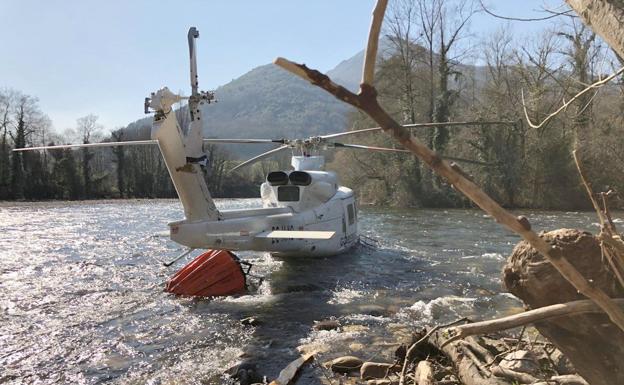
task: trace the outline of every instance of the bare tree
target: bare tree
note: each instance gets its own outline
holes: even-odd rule
[[[113,148],[113,154],[115,157],[114,161],[117,165],[116,170],[117,181],[117,185],[119,193],[119,197],[122,198],[125,196],[125,155],[124,146],[118,146]],[[111,135],[114,141],[119,142],[124,141],[124,130],[121,128],[117,130],[112,132]]]
[[[455,68],[460,57],[463,56],[463,52],[453,53],[468,25],[468,23],[475,11],[471,0],[462,0],[455,3],[450,6],[446,3],[441,3],[435,12],[439,13],[438,34],[439,43],[438,54],[438,64],[439,92],[435,103],[434,114],[434,122],[445,122],[449,120],[452,106],[458,97],[457,92],[449,87],[449,81],[452,75],[459,75],[459,73]],[[447,127],[437,127],[435,133],[433,140],[433,146],[434,150],[442,152],[449,140],[449,133]]]
[[[13,99],[13,92],[9,90],[0,90],[0,128],[1,132],[0,147],[0,199],[5,199],[9,197],[10,160],[9,133],[9,126],[11,123],[10,115]]]
[[[40,111],[38,104],[38,99],[34,97],[16,92],[13,95],[14,100],[13,104],[11,124],[14,128],[9,133],[15,148],[23,148],[34,143],[33,138],[43,130],[47,130],[50,124],[50,119]],[[33,166],[39,161],[39,154],[33,153],[11,152],[11,172],[10,185],[12,197],[20,199],[24,197],[25,188],[27,181],[30,186],[36,185],[41,188],[42,165]],[[26,172],[29,172],[28,179],[26,177]]]
[[[101,125],[97,123],[98,116],[90,114],[77,119],[77,132],[80,136],[83,144],[91,143],[91,141],[99,137],[102,129]],[[91,162],[94,156],[88,148],[82,148],[82,169],[84,189],[84,198],[90,198],[92,193],[92,179]]]
[[[386,18],[386,38],[390,43],[392,50],[391,54],[395,54],[399,61],[399,70],[401,74],[401,92],[399,97],[404,123],[416,123],[416,96],[417,92],[416,81],[414,74],[418,59],[423,52],[419,52],[418,48],[415,43],[414,30],[414,26],[417,16],[417,6],[413,0],[400,0],[393,3]]]
[[[596,41],[596,34],[584,25],[574,21],[572,24],[569,32],[563,31],[557,34],[566,39],[570,45],[569,49],[563,52],[567,57],[571,67],[573,80],[572,85],[569,89],[567,99],[571,98],[590,84],[593,80],[591,64],[595,59],[598,54],[598,50],[594,49]],[[591,130],[590,123],[591,117],[593,96],[588,93],[584,93],[578,97],[575,103],[574,119],[575,148],[580,149],[580,155],[583,156],[585,145],[589,143],[591,139]]]

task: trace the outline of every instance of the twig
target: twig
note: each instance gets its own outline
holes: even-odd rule
[[[577,170],[591,202],[597,215],[601,226],[601,230],[605,225],[605,219],[603,214],[594,196],[594,193],[588,181],[583,168],[581,164],[580,160],[577,154],[577,148],[573,152],[573,156]]]
[[[492,360],[491,360],[484,365],[484,367],[488,368],[489,367],[495,363],[501,357],[507,355],[507,354],[512,352],[514,349],[507,349],[495,355]]]
[[[492,16],[500,19],[512,21],[520,21],[524,22],[541,21],[546,20],[560,16],[570,16],[569,14],[573,10],[569,10],[562,12],[557,12],[549,10],[544,10],[552,15],[539,18],[520,18],[504,16],[496,14],[488,9],[484,4],[482,0],[479,0],[479,2],[483,11]]]
[[[511,380],[517,382],[524,384],[531,384],[537,382],[538,380],[537,378],[529,374],[515,371],[509,369],[501,368],[500,366],[496,366],[491,369],[492,374],[498,377],[506,378]]]
[[[593,191],[582,166],[576,150],[573,150],[573,156],[579,175],[599,219],[601,227],[599,238],[601,242],[601,251],[603,258],[607,260],[612,270],[622,287],[624,287],[624,243],[617,235],[617,231],[611,218],[605,196],[602,193],[603,209],[601,209],[596,199]]]
[[[607,221],[607,223],[609,227],[609,229],[612,233],[617,234],[617,229],[615,224],[612,219],[609,208],[607,200],[613,191],[611,190],[607,192],[601,192],[600,195],[602,199],[603,207],[603,212]]]
[[[529,117],[524,96],[523,90],[521,90],[521,97],[523,109],[526,120],[528,124],[531,128],[538,129],[542,127],[549,121],[563,111],[572,103],[584,94],[593,89],[599,88],[603,86],[616,77],[624,72],[624,67],[622,67],[614,73],[609,76],[590,85],[575,95],[569,100],[564,102],[561,107],[547,116],[542,122],[538,124],[534,124]]]
[[[519,349],[521,345],[524,334],[526,330],[526,325],[523,325],[523,326],[517,340],[516,347],[515,345],[514,351],[520,350]]]
[[[326,372],[324,367],[317,362],[317,360],[314,360],[312,364],[314,366],[318,368],[323,374],[323,375],[328,382],[329,385],[333,385],[333,381],[332,380]],[[318,353],[317,356],[318,358]]]
[[[277,58],[274,63],[321,88],[333,95],[338,99],[350,104],[366,113],[387,133],[418,157],[439,175],[447,179],[449,183],[495,219],[495,220],[524,238],[530,245],[540,253],[559,271],[561,275],[581,293],[594,301],[607,313],[614,324],[624,331],[624,313],[602,289],[592,286],[588,281],[558,250],[539,237],[537,233],[533,231],[527,219],[523,217],[517,217],[505,209],[490,197],[463,173],[459,167],[453,167],[412,135],[386,112],[378,102],[376,89],[368,83],[361,84],[359,93],[355,94],[343,87],[336,84],[327,76],[302,64],[298,64],[282,58]],[[369,51],[366,55],[371,55],[373,51]],[[373,41],[379,36],[372,36]],[[378,0],[384,4],[384,0]]]
[[[566,303],[547,306],[517,314],[500,318],[472,323],[454,327],[447,330],[454,335],[444,342],[443,347],[460,339],[473,335],[486,334],[514,328],[562,316],[567,316],[575,314],[600,312],[600,308],[591,300],[579,300]],[[624,298],[612,299],[619,307],[624,307]]]

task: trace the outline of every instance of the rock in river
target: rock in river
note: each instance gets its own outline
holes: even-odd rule
[[[327,330],[325,331],[337,329],[341,326],[339,322],[337,320],[333,320],[329,319],[330,320],[325,320],[316,322],[313,327],[314,329],[318,331],[323,330]]]
[[[386,363],[367,362],[362,365],[360,369],[360,373],[361,379],[365,380],[372,379],[382,379],[391,372],[393,365]]]
[[[331,368],[334,372],[343,373],[348,373],[353,371],[357,371],[362,365],[362,360],[357,357],[353,356],[344,356],[335,359],[331,361]]]

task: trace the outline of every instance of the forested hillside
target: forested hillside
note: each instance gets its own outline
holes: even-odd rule
[[[214,105],[204,106],[204,128],[206,135],[211,137],[260,138],[282,137],[293,138],[303,137],[344,130],[347,118],[346,113],[349,108],[321,90],[310,87],[305,81],[295,78],[272,64],[268,64],[254,69],[246,74],[215,90],[218,102]]]

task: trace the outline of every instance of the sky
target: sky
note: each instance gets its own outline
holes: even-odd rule
[[[192,0],[188,1],[104,0],[0,0],[0,88],[12,88],[39,98],[41,108],[51,119],[57,132],[75,126],[76,119],[91,113],[96,114],[107,132],[143,117],[143,100],[150,93],[165,85],[175,92],[189,93],[188,50],[186,34],[190,26],[196,26],[201,38],[197,41],[200,90],[210,90],[224,84],[254,68],[271,62],[278,55],[326,71],[363,49],[366,42],[374,0]],[[553,10],[563,2],[554,0],[485,0],[486,7],[500,14],[515,17],[541,17],[544,5]],[[505,25],[515,33],[528,35],[553,25],[554,21],[538,22],[508,22],[483,14],[477,14],[471,22],[470,33],[479,36],[484,36]]]

